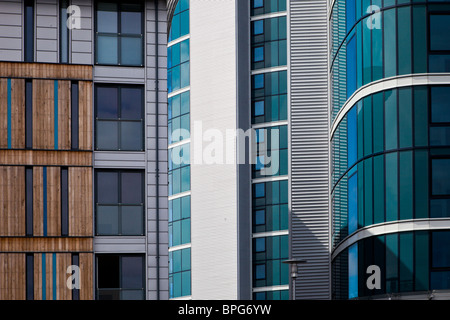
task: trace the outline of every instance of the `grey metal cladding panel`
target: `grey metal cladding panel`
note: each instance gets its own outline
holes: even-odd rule
[[[93,0],[72,0],[72,5],[78,5],[80,9],[81,21],[81,29],[71,29],[71,62],[75,64],[77,63],[84,64],[93,64],[92,53],[94,51],[93,32],[93,19],[92,21]]]
[[[50,3],[47,1],[37,0],[35,5],[36,9],[36,61],[39,62],[58,63],[58,53],[57,30],[58,26],[57,5],[56,1]]]
[[[292,216],[291,227],[291,247],[292,257],[308,260],[306,264],[299,265],[300,278],[296,281],[296,299],[330,299],[329,213],[328,158],[328,64],[327,27],[327,0],[290,1],[290,27],[291,47],[290,51],[291,123],[291,211]]]
[[[0,60],[7,61],[21,61],[22,57],[22,6],[20,1],[0,1]]]

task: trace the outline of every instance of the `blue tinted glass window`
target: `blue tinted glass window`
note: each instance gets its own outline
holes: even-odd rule
[[[255,267],[255,279],[257,280],[261,280],[266,278],[266,268],[265,264],[257,264]]]
[[[432,159],[432,195],[450,195],[450,159]]]
[[[253,3],[253,8],[256,8],[263,7],[263,0],[254,0]]]
[[[357,214],[358,206],[358,197],[357,174],[354,174],[348,181],[348,204],[349,208],[348,219],[348,233],[350,234],[356,231],[358,226],[358,212]]]
[[[348,41],[347,46],[347,98],[349,98],[353,93],[356,89],[357,82],[356,75],[356,37],[352,36],[350,40]]]
[[[259,198],[260,197],[264,197],[265,195],[265,187],[264,183],[254,184],[255,192],[255,197]]]
[[[261,225],[265,224],[265,210],[257,210],[255,213],[255,219],[254,221],[256,225]]]
[[[348,112],[347,117],[347,131],[348,147],[347,151],[348,163],[348,167],[352,166],[356,161],[357,159],[357,135],[356,108],[354,107]]]
[[[262,47],[258,47],[254,48],[254,60],[252,61],[257,62],[264,61],[264,47],[260,46]]]
[[[432,232],[432,268],[446,268],[450,267],[450,252],[448,249],[450,246],[450,232],[446,231],[440,232]]]
[[[264,252],[266,249],[265,238],[259,238],[255,239],[255,252]]]
[[[260,100],[262,101],[256,101],[254,104],[254,114],[255,116],[259,116],[264,115],[264,100]]]
[[[356,18],[356,5],[355,0],[348,0],[344,3],[346,3],[346,22],[347,27],[346,29],[348,33],[353,26],[355,22]],[[357,0],[359,1],[361,0]]]
[[[443,122],[450,122],[450,87],[431,87],[431,114],[432,122],[436,123]]]
[[[264,88],[264,74],[259,74],[254,76],[254,89],[259,89]]]
[[[263,34],[264,32],[264,20],[258,20],[253,23],[253,33],[254,35]]]
[[[446,14],[434,15],[430,15],[430,49],[439,51],[444,50],[450,50],[450,25],[449,23],[450,19],[450,15]]]
[[[358,248],[357,243],[348,248],[348,289],[348,298],[350,299],[358,297]]]

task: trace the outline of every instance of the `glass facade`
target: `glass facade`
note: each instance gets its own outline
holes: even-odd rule
[[[450,72],[450,64],[449,33],[447,32],[450,6],[450,1],[396,1],[375,1],[353,0],[348,1],[340,0],[334,3],[331,21],[332,34],[331,45],[331,55],[332,103],[331,118],[333,122],[340,108],[345,102],[357,89],[374,81],[399,75],[405,75],[415,73],[421,73]]]
[[[250,4],[252,17],[251,26],[251,67],[252,71],[251,82],[251,119],[254,131],[252,175],[253,180],[252,193],[252,227],[253,231],[252,252],[253,300],[289,300],[289,266],[281,261],[289,259],[288,231],[289,227],[288,208],[288,128],[287,120],[288,96],[287,82],[288,78],[287,65],[287,25],[286,0],[252,0]],[[265,16],[270,13],[277,13],[276,17]]]
[[[169,145],[168,156],[169,170],[168,174],[169,186],[169,298],[191,296],[191,199],[190,194],[185,195],[190,191],[190,93],[188,89],[190,84],[189,45],[189,0],[180,0],[176,7],[169,34],[168,55],[168,138]],[[182,92],[177,93],[178,89]]]
[[[332,250],[339,249],[332,262],[332,295],[334,299],[351,299],[385,294],[450,289],[445,252],[439,249],[445,245],[449,231],[408,231],[372,236],[343,247],[343,240],[362,229],[381,223],[395,223],[399,221],[414,223],[414,219],[450,218],[450,137],[450,85],[411,85],[396,88],[370,91],[349,107],[333,128],[331,142],[331,162]],[[358,89],[370,83],[399,75],[449,72],[448,28],[450,1],[394,1],[336,0],[331,16],[332,47],[331,52],[332,105],[330,117],[332,125],[339,111]],[[379,288],[370,289],[367,283],[369,266],[379,266],[381,277]]]

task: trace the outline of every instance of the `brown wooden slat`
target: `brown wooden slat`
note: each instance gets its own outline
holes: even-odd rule
[[[25,147],[25,79],[11,79],[11,147],[14,148],[20,149]]]
[[[58,81],[58,150],[67,150],[71,148],[71,122],[70,101],[71,103],[70,94],[71,87],[70,85],[70,81]]]
[[[56,252],[60,253],[67,252],[93,252],[93,237],[36,237],[32,238],[26,237],[0,237],[0,252],[8,253],[9,252],[13,253],[24,252]]]
[[[61,191],[60,189],[61,185],[60,181],[61,171],[60,167],[47,167],[47,215],[48,219],[47,228],[47,236],[61,236]]]
[[[79,84],[79,146],[80,150],[92,150],[92,133],[93,135],[92,126],[93,109],[92,102],[92,82],[80,81]]]
[[[27,78],[39,78],[62,79],[87,80],[92,80],[92,66],[88,65],[68,65],[43,63],[0,62],[0,77]]]
[[[94,289],[93,276],[94,271],[93,268],[93,254],[89,253],[80,253],[79,256],[80,278],[81,276],[80,283],[81,281],[80,288],[80,300],[93,300],[93,287]]]
[[[39,150],[0,150],[0,165],[26,165],[33,166],[31,165],[62,166],[92,166],[92,152],[80,151],[71,151]]]
[[[92,236],[93,230],[92,223],[92,190],[92,168],[81,168],[71,167],[69,170],[69,236]]]
[[[34,167],[33,170],[33,236],[43,236],[43,216],[44,218],[43,209],[44,205],[43,200],[43,167]]]
[[[7,140],[8,134],[7,136],[8,128],[7,119],[8,115],[7,110],[7,79],[0,79],[0,148],[7,148],[8,146]]]

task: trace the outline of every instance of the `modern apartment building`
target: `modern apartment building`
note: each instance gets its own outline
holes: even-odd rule
[[[284,263],[288,259],[306,259],[295,285],[295,298],[326,299],[331,297],[330,282],[328,183],[328,104],[327,1],[288,1],[284,0],[218,1],[181,0],[168,2],[169,29],[168,50],[169,147],[169,187],[170,299],[289,299],[293,287],[288,264]]]
[[[450,286],[449,259],[450,229],[449,221],[450,169],[450,117],[449,94],[450,90],[449,1],[419,1],[387,0],[381,1],[332,1],[329,16],[331,37],[330,41],[331,99],[330,117],[331,165],[330,195],[332,224],[331,235],[332,282],[332,299],[370,298],[407,299],[431,299],[448,298]]]
[[[0,289],[0,299],[168,299],[168,213],[166,48],[167,44],[166,1],[24,0],[2,1],[0,5],[0,176]]]

